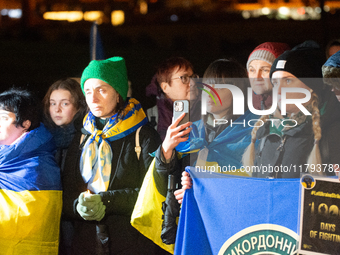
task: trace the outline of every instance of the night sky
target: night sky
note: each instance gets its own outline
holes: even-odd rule
[[[328,41],[340,37],[340,17],[334,15],[324,20],[304,21],[280,20],[261,18],[244,20],[233,16],[220,20],[212,18],[196,22],[188,20],[184,22],[171,23],[153,22],[147,24],[114,26],[108,24],[100,25],[98,29],[102,38],[106,58],[114,56],[123,56],[126,60],[129,79],[132,83],[133,94],[146,108],[151,106],[154,101],[145,98],[145,87],[149,84],[158,63],[171,56],[183,56],[193,63],[196,73],[202,76],[207,66],[213,61],[219,58],[234,58],[244,65],[250,52],[259,44],[268,41],[286,42],[292,47],[306,40],[315,40],[324,49]],[[87,22],[48,22],[41,26],[27,29],[22,32],[18,26],[12,26],[1,29],[0,34],[0,67],[1,73],[0,92],[14,85],[25,87],[35,90],[41,98],[48,88],[54,81],[66,77],[80,77],[83,70],[90,61],[89,42],[91,23]]]

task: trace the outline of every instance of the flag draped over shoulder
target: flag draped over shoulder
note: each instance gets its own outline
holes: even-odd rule
[[[62,194],[60,174],[60,170],[54,159],[55,146],[52,140],[52,136],[45,128],[42,123],[40,126],[21,137],[14,145],[4,145],[0,146],[0,254],[28,255],[51,254],[58,254],[59,236],[59,227],[62,205]]]
[[[174,245],[168,245],[162,242],[161,236],[162,226],[162,217],[163,213],[162,208],[162,202],[164,202],[166,198],[159,192],[156,186],[155,179],[154,171],[156,171],[155,166],[155,158],[150,165],[149,169],[144,179],[143,184],[140,191],[131,217],[131,223],[138,231],[158,245],[165,250],[173,254],[174,249]]]
[[[175,254],[198,254],[219,254],[233,255],[240,254],[295,254],[298,246],[296,242],[298,229],[300,179],[266,179],[243,177],[238,177],[218,173],[196,172],[194,168],[190,168],[190,174],[193,180],[193,189],[186,190],[181,210],[175,247]]]
[[[180,143],[175,149],[184,155],[187,154],[197,152],[205,148],[208,150],[208,155],[204,166],[197,162],[198,167],[204,168],[210,171],[249,176],[249,174],[245,172],[240,172],[242,155],[247,147],[251,142],[251,132],[253,127],[248,125],[249,120],[257,120],[259,116],[248,111],[228,126],[210,143],[207,142],[206,137],[206,133],[203,121],[201,120],[193,123],[191,132],[190,133],[190,139],[186,142]],[[195,166],[196,162],[192,162],[191,166]]]

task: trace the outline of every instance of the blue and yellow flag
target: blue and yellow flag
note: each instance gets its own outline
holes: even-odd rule
[[[243,171],[241,163],[242,156],[246,148],[251,142],[251,132],[253,127],[249,125],[249,122],[257,120],[259,116],[248,111],[243,115],[241,116],[224,129],[212,142],[208,143],[206,137],[206,133],[204,124],[202,120],[193,123],[191,127],[190,137],[187,142],[182,142],[175,148],[183,157],[187,154],[198,152],[205,148],[207,156],[205,161],[190,162],[191,166],[195,166],[212,172],[218,172],[237,175],[249,176],[249,171]]]
[[[186,190],[181,210],[175,246],[175,254],[202,254],[206,255],[213,254],[225,255],[248,254],[297,254],[298,244],[299,191],[300,187],[300,179],[265,179],[245,177],[238,177],[231,175],[194,171],[197,169],[191,168],[189,173],[193,179],[193,189]]]
[[[62,194],[60,174],[60,170],[54,159],[55,146],[51,135],[42,124],[40,126],[21,137],[14,145],[4,145],[0,146],[0,254],[31,255],[43,254],[46,255],[58,254],[59,238],[59,228],[62,205]]]
[[[206,172],[217,172],[220,168],[220,171],[230,174],[243,175],[248,175],[248,172],[240,172],[241,164],[241,159],[244,151],[251,141],[251,132],[252,128],[248,124],[248,120],[257,120],[258,116],[247,111],[246,114],[237,119],[234,123],[239,123],[226,127],[209,145],[205,138],[206,134],[204,124],[202,120],[193,123],[188,142],[181,143],[175,149],[180,152],[181,156],[201,151],[207,149],[207,158],[203,165],[196,166]],[[157,177],[154,159],[145,177],[133,212],[131,221],[132,225],[144,235],[161,247],[171,253],[174,253],[174,245],[167,245],[162,242],[161,235],[163,219],[162,203],[166,199],[156,187],[166,186],[166,183],[158,183],[164,181]],[[225,170],[224,166],[230,166],[229,170]],[[197,162],[192,162],[193,165]],[[190,253],[182,253],[185,254],[192,254]]]
[[[137,229],[141,233],[148,238],[165,250],[173,254],[174,252],[174,244],[168,245],[162,242],[161,235],[163,219],[162,218],[163,213],[162,208],[162,204],[166,198],[158,190],[156,186],[156,179],[154,178],[154,174],[156,170],[155,165],[155,158],[150,165],[149,169],[144,179],[143,184],[140,190],[131,218],[131,225]]]

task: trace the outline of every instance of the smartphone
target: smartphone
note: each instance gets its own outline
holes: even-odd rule
[[[183,119],[179,122],[178,126],[179,126],[188,122],[189,122],[189,118],[190,114],[189,109],[190,111],[189,102],[188,100],[175,100],[173,104],[173,116],[174,122],[183,112],[186,113]],[[184,135],[187,136],[189,135]]]

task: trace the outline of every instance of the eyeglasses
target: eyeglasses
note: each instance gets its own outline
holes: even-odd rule
[[[177,79],[181,79],[181,80],[183,84],[187,84],[190,83],[190,79],[197,79],[200,77],[196,74],[194,74],[190,76],[186,74],[185,75],[170,79],[172,80]]]

